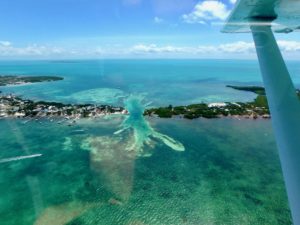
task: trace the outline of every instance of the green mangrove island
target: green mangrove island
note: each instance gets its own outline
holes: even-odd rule
[[[78,104],[65,104],[56,102],[34,101],[26,99],[10,94],[2,94],[0,97],[0,118],[39,118],[62,117],[66,120],[73,120],[81,118],[97,117],[109,114],[127,114],[128,112],[122,107],[115,107],[107,105]],[[0,86],[13,85],[20,85],[26,83],[31,83],[46,82],[63,80],[65,78],[53,76],[28,76],[24,77],[18,76],[0,76]]]
[[[215,103],[205,104],[207,103],[194,104],[186,106],[174,106],[170,105],[167,107],[163,107],[148,109],[144,112],[144,116],[157,116],[161,118],[171,118],[174,116],[182,117],[188,119],[194,119],[202,117],[205,118],[216,118],[232,116],[236,117],[251,118],[255,119],[259,118],[263,118],[267,119],[270,118],[270,113],[267,99],[266,95],[265,88],[256,86],[237,86],[227,85],[228,88],[232,88],[236,90],[243,91],[248,91],[257,94],[257,97],[251,102],[233,102]],[[300,91],[298,89],[297,94],[300,99]]]
[[[20,97],[12,95],[0,95],[0,118],[10,117],[21,118],[32,118],[55,117],[57,118],[62,117],[68,120],[71,119],[88,118],[93,117],[93,118],[105,115],[112,114],[125,114],[129,113],[122,107],[115,107],[107,105],[78,104],[65,104],[56,102],[34,101],[20,98]]]
[[[46,82],[63,80],[64,79],[63,77],[51,76],[22,76],[4,75],[0,75],[0,86],[14,85],[18,85],[32,83]]]

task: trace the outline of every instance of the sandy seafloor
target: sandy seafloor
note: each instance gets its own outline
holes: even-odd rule
[[[61,225],[66,224],[81,225],[175,225],[179,224],[202,225],[218,224],[231,225],[261,225],[292,224],[277,151],[270,120],[206,119],[188,120],[175,118],[171,119],[145,118],[141,116],[144,106],[175,105],[221,101],[248,101],[253,99],[256,95],[226,88],[226,84],[251,85],[262,85],[257,64],[252,61],[236,61],[204,60],[144,60],[112,60],[110,61],[99,61],[0,62],[0,74],[39,75],[59,75],[65,77],[64,81],[59,82],[0,88],[5,93],[13,93],[32,99],[68,102],[122,105],[131,111],[130,117],[117,116],[95,119],[82,119],[73,126],[69,126],[45,119],[27,122],[20,119],[0,119],[0,225]],[[299,67],[295,61],[288,64],[295,82],[300,84],[298,75]],[[42,156],[14,161],[15,157],[37,155]]]
[[[75,128],[48,122],[32,122],[25,125],[20,121],[12,120],[0,120],[1,149],[0,157],[3,158],[40,153],[42,157],[0,164],[0,209],[1,225],[32,224],[127,224],[257,224],[291,224],[291,220],[277,153],[269,120],[248,120],[222,119],[212,120],[200,119],[192,121],[177,119],[157,119],[151,118],[150,123],[156,130],[172,137],[181,142],[187,149],[183,152],[175,151],[158,141],[154,148],[148,147],[152,153],[151,157],[126,158],[120,155],[114,158],[98,161],[92,153],[81,148],[81,144],[87,135],[98,136],[112,136],[122,121],[99,119],[96,124],[90,121],[81,121]],[[122,145],[114,145],[112,151],[122,151]],[[108,202],[112,199],[120,200],[122,204],[112,204]],[[79,134],[73,132],[79,129],[84,129],[85,133]],[[71,144],[65,141],[71,139]]]

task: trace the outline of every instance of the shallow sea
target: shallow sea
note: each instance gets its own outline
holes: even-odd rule
[[[155,106],[172,104],[179,105],[193,103],[223,101],[251,101],[255,95],[226,88],[226,84],[253,85],[262,85],[256,61],[200,60],[108,60],[103,61],[36,61],[0,62],[0,74],[37,75],[57,75],[65,77],[64,81],[40,84],[0,88],[5,92],[12,92],[28,98],[67,102],[89,102],[103,104],[124,105],[132,111],[131,116],[113,116],[92,120],[80,120],[75,126],[69,126],[45,119],[36,121],[5,119],[0,120],[0,160],[9,159],[0,163],[0,225],[20,225],[34,224],[38,225],[83,224],[149,225],[160,224],[166,225],[187,224],[195,225],[202,224],[292,224],[275,142],[270,120],[200,119],[191,121],[177,118],[171,119],[145,118],[139,115],[145,105]],[[300,68],[296,62],[288,62],[295,83],[300,83],[300,77],[296,75]],[[13,158],[41,154],[39,157],[8,161]]]

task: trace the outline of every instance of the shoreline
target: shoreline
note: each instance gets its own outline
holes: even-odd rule
[[[24,99],[23,98],[10,94],[8,95],[0,95],[0,118],[26,118],[30,119],[45,118],[57,118],[69,120],[75,120],[81,118],[95,118],[104,116],[109,115],[124,115],[128,114],[128,111],[122,107],[116,107],[108,105],[79,104],[66,104],[55,102],[35,101]]]
[[[145,110],[144,116],[154,116],[162,118],[172,118],[177,116],[192,120],[199,118],[205,118],[209,119],[227,117],[239,118],[252,119],[270,119],[271,117],[266,94],[265,88],[257,86],[239,86],[227,85],[226,88],[231,88],[238,91],[245,91],[255,93],[257,96],[253,101],[249,102],[231,102],[205,103],[195,104],[184,106],[173,106],[154,108]],[[295,91],[300,101],[300,91],[295,89]]]
[[[172,119],[183,120],[187,120],[191,121],[200,119],[211,120],[227,119],[244,120],[267,120],[271,119],[271,115],[267,114],[265,115],[258,115],[254,117],[255,116],[243,115],[230,115],[226,116],[220,115],[216,117],[212,118],[202,117],[193,118],[193,119],[184,118],[184,115],[180,115],[172,116],[171,118],[167,117],[160,117],[157,115],[143,115],[148,119]]]
[[[56,102],[34,101],[25,99],[11,94],[7,95],[0,94],[0,119],[25,119],[29,121],[45,119],[59,121],[62,123],[66,121],[71,121],[76,124],[76,120],[83,118],[94,119],[101,118],[112,115],[129,115],[129,112],[123,107],[116,107],[109,105],[79,104],[67,104]],[[188,106],[183,106],[162,108],[158,108],[158,110],[168,110],[167,112],[162,111],[162,114],[156,114],[155,109],[146,109],[142,115],[148,118],[165,118],[188,119],[192,120],[197,118],[216,119],[226,118],[239,119],[270,119],[271,117],[267,108],[263,107],[257,107],[248,103],[216,103],[206,104],[202,103]],[[182,113],[178,113],[175,109],[183,110]],[[251,107],[251,110],[246,107],[245,106]]]
[[[124,115],[128,114],[128,111],[122,107],[116,107],[109,105],[81,104],[66,104],[57,102],[35,101],[23,98],[19,96],[11,94],[5,94],[0,91],[0,119],[7,118],[25,118],[29,120],[37,120],[43,118],[51,119],[55,118],[59,119],[63,121],[73,120],[74,124],[78,118],[94,118],[101,117],[109,115]],[[6,87],[13,86],[31,85],[37,83],[57,81],[60,81],[64,79],[63,77],[51,76],[28,76],[0,75],[0,86]]]
[[[10,75],[0,75],[0,86],[6,87],[13,86],[23,85],[46,82],[51,82],[64,80],[64,78],[63,77],[55,76],[28,76]]]
[[[71,104],[56,102],[36,101],[30,100],[11,94],[4,94],[0,92],[0,119],[11,118],[24,118],[29,121],[44,118],[52,120],[71,121],[74,123],[81,118],[89,118],[93,119],[110,115],[127,115],[130,113],[123,107],[117,107],[109,105],[83,104]],[[143,116],[148,117],[188,119],[191,120],[199,118],[214,119],[222,118],[245,119],[269,119],[271,118],[264,87],[252,86],[237,86],[227,85],[226,87],[241,91],[246,91],[255,93],[258,96],[251,102],[227,102],[194,104],[185,106],[173,106],[145,109]],[[11,85],[27,85],[39,82],[45,82],[63,80],[61,77],[49,77],[51,76],[34,77],[0,76],[0,85],[4,86]],[[296,90],[299,97],[300,97],[300,91]],[[33,80],[33,83],[28,82]]]

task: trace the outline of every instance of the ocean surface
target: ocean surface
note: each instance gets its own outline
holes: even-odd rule
[[[206,119],[188,120],[176,118],[170,119],[149,118],[141,116],[146,107],[182,105],[205,102],[250,101],[256,98],[254,94],[230,89],[225,85],[262,85],[258,64],[254,61],[206,60],[105,60],[81,61],[0,61],[0,75],[55,75],[65,77],[63,81],[0,88],[5,93],[12,93],[31,99],[63,102],[68,103],[88,103],[107,104],[126,107],[131,112],[129,116],[108,116],[97,119],[81,119],[73,126],[46,118],[38,120],[14,119],[0,119],[0,225],[25,225],[29,224],[42,225],[84,224],[123,225],[161,225],[253,224],[292,224],[277,151],[270,120]],[[290,61],[288,65],[295,83],[299,88],[300,80],[300,63]]]

